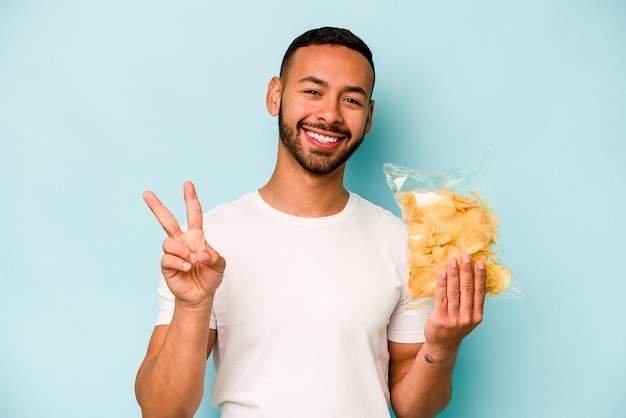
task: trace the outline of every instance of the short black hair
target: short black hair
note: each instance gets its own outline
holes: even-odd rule
[[[309,30],[293,40],[284,55],[280,70],[281,77],[286,73],[292,62],[292,59],[297,49],[313,45],[329,45],[344,46],[360,53],[366,58],[371,66],[375,80],[375,73],[372,52],[365,42],[347,29],[331,27],[323,27],[321,28]]]

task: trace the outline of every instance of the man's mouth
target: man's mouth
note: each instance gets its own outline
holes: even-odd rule
[[[339,143],[351,138],[350,131],[335,126],[318,124],[306,123],[301,122],[298,127],[313,144],[320,148],[329,150],[336,147]]]
[[[326,144],[330,144],[335,143],[340,139],[337,137],[333,137],[310,131],[309,131],[305,129],[306,134],[317,141]]]

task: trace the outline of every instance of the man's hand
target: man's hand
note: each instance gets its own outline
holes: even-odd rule
[[[390,381],[391,401],[396,416],[404,418],[433,417],[447,406],[451,398],[452,375],[461,342],[482,320],[485,294],[485,263],[479,260],[473,267],[468,254],[462,254],[459,260],[450,258],[446,270],[438,278],[435,293],[435,304],[424,329],[426,342],[418,344],[389,343],[390,359]]]
[[[477,261],[473,267],[468,254],[462,254],[460,260],[450,259],[446,271],[441,273],[438,279],[435,294],[435,304],[425,328],[425,338],[427,343],[433,347],[453,351],[457,350],[463,340],[482,320],[485,295],[485,265],[483,261]]]
[[[172,214],[152,192],[148,191],[144,193],[143,198],[169,237],[163,241],[164,256],[161,261],[161,269],[168,286],[176,298],[178,302],[190,307],[199,306],[212,297],[222,280],[226,264],[224,258],[219,255],[206,241],[203,229],[203,213],[194,186],[191,182],[184,182],[184,194],[187,216],[188,227],[186,231],[182,231],[176,219]]]

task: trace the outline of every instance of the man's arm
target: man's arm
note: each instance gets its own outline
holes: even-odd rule
[[[203,395],[206,360],[215,342],[216,332],[208,330],[215,292],[221,283],[226,265],[224,258],[208,245],[202,228],[203,224],[202,210],[192,183],[186,182],[184,192],[188,223],[187,229],[183,232],[175,218],[153,193],[145,192],[144,199],[169,237],[163,241],[164,255],[161,260],[161,270],[168,287],[174,296],[174,312],[170,326],[158,326],[154,329],[145,358],[138,372],[136,382],[136,396],[145,418],[167,417],[174,418],[192,417],[200,404]]]
[[[135,388],[137,399],[142,409],[142,417],[192,417],[199,406],[204,393],[204,381],[207,359],[213,347],[216,337],[216,330],[209,330],[208,321],[202,312],[186,312],[180,309],[174,316],[171,324],[156,326],[151,337],[145,358],[138,371]]]
[[[447,406],[451,398],[452,388],[452,375],[461,341],[482,321],[485,291],[485,266],[481,260],[472,267],[468,254],[463,254],[460,260],[451,259],[445,272],[438,278],[435,296],[435,305],[425,326],[425,342],[421,344],[411,344],[389,343],[390,363],[390,386],[392,407],[398,418],[420,418],[433,417]]]

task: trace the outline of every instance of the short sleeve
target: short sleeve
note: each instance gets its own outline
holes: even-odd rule
[[[391,316],[387,329],[387,337],[389,341],[400,343],[421,343],[425,341],[424,328],[432,309],[432,304],[421,304],[417,307],[411,306],[407,306],[408,297],[403,297],[396,307]]]

